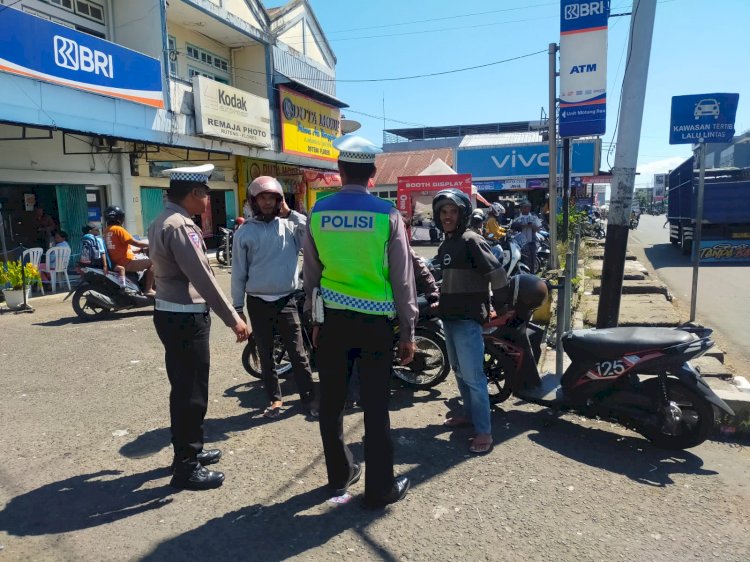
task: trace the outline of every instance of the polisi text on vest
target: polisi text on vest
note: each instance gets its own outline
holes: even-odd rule
[[[244,97],[237,96],[236,94],[228,95],[225,91],[220,89],[218,92],[218,99],[220,104],[230,107],[242,110],[243,111],[247,111],[247,102]]]

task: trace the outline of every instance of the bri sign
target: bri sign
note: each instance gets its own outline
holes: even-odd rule
[[[164,108],[160,61],[118,45],[23,12],[17,9],[7,7],[0,10],[0,71],[142,104],[157,108]]]

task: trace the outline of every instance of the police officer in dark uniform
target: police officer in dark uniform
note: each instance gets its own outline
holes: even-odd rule
[[[393,335],[392,320],[398,314],[400,326],[399,356],[402,364],[410,363],[414,353],[414,329],[418,311],[408,240],[400,214],[392,204],[367,193],[368,180],[375,174],[375,155],[382,151],[364,138],[347,134],[332,143],[340,151],[338,164],[343,186],[341,191],[317,202],[308,219],[308,235],[305,240],[303,270],[307,310],[311,311],[314,324],[313,339],[318,348],[317,354],[320,382],[320,428],[327,468],[329,487],[336,496],[342,495],[360,478],[361,470],[343,440],[343,423],[349,365],[357,361],[361,387],[359,404],[363,407],[366,438],[364,452],[366,466],[364,503],[375,508],[403,499],[409,487],[408,477],[394,477],[388,406],[390,395]]]
[[[225,324],[235,332],[238,342],[246,341],[250,331],[226,299],[217,283],[207,258],[201,230],[190,218],[204,212],[207,207],[209,186],[208,181],[214,166],[208,165],[173,169],[163,172],[170,176],[169,201],[163,211],[149,227],[150,256],[155,269],[156,291],[154,325],[165,350],[166,369],[171,387],[170,398],[171,433],[174,452],[172,486],[192,490],[203,490],[219,487],[224,479],[224,473],[206,470],[203,466],[218,462],[222,455],[218,449],[203,450],[203,422],[207,409],[210,360],[209,351],[210,319],[209,310],[213,310]]]

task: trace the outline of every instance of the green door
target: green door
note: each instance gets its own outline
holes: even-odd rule
[[[142,219],[144,234],[146,234],[150,225],[157,216],[161,213],[164,208],[164,197],[165,191],[161,188],[141,187],[141,205]]]

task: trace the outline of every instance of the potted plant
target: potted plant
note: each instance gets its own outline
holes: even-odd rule
[[[24,303],[23,292],[23,275],[25,275],[26,291],[27,300],[29,298],[32,284],[40,280],[40,274],[38,269],[32,263],[26,263],[23,273],[21,260],[7,262],[4,264],[0,264],[0,286],[10,285],[10,288],[3,289],[5,300],[9,308],[14,309],[18,308]]]

